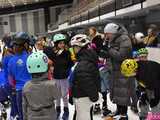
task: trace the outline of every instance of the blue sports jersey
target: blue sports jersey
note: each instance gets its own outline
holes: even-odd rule
[[[8,64],[10,60],[13,56],[12,54],[8,55],[7,55],[2,58],[2,67],[4,71],[4,75],[6,82],[6,84],[9,84],[8,77]]]
[[[31,75],[32,74],[28,73],[26,63],[27,59],[29,54],[25,51],[23,51],[23,53],[19,55],[20,54],[15,54],[11,59],[8,64],[8,75],[12,77],[13,79],[14,81],[15,79],[16,85],[16,90],[22,90],[24,86],[27,81],[31,80]]]

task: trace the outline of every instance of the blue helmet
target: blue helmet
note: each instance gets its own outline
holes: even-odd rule
[[[138,54],[137,51],[133,51],[132,53],[132,57],[135,58],[139,55]]]

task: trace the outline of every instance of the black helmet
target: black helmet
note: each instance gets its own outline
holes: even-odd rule
[[[31,39],[29,35],[25,32],[18,32],[15,36],[15,44],[21,45],[25,45],[23,44],[28,43],[29,44]]]

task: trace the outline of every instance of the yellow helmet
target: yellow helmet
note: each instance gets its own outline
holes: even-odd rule
[[[136,60],[132,59],[127,59],[123,61],[121,65],[121,73],[126,77],[130,77],[135,76],[137,68],[138,68],[138,64],[137,64]]]

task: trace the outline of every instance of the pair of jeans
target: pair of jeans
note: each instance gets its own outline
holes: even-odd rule
[[[61,97],[60,95],[59,99],[56,100],[56,106],[61,106],[61,98],[63,101],[64,107],[68,107],[68,90],[69,86],[68,88],[68,83],[67,79],[55,79],[58,90],[59,89]]]

